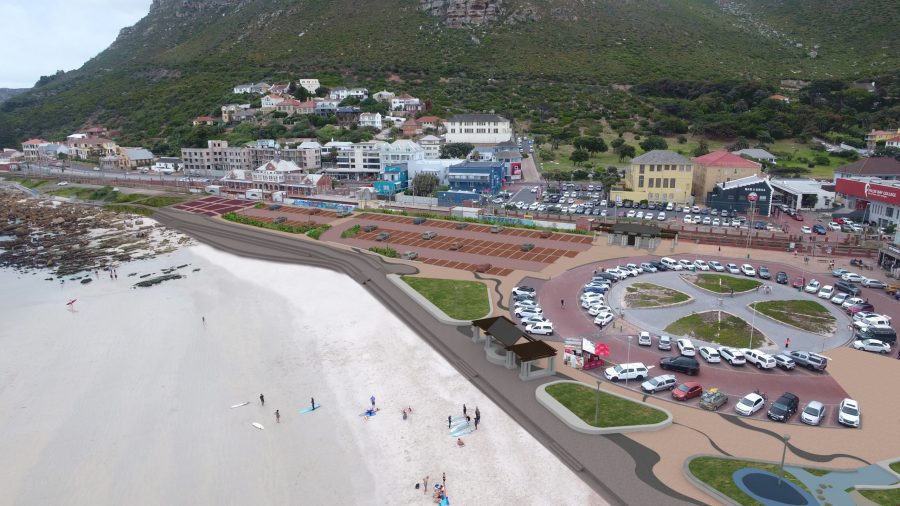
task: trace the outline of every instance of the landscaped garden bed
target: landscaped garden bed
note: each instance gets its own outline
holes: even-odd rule
[[[401,278],[409,285],[440,309],[451,318],[462,320],[472,320],[482,318],[489,313],[490,309],[487,288],[483,283],[476,281],[455,280],[434,278],[406,277]]]
[[[625,303],[628,308],[648,308],[666,306],[687,301],[691,298],[688,295],[673,289],[649,283],[634,283],[626,288]]]
[[[687,336],[722,345],[741,348],[755,348],[765,343],[765,336],[758,329],[754,329],[752,341],[750,343],[751,327],[745,320],[725,312],[715,310],[688,315],[668,325],[665,331],[677,336]]]
[[[685,279],[699,287],[716,293],[727,294],[744,292],[756,289],[762,285],[761,282],[752,278],[718,274],[699,273],[691,275],[685,275]]]
[[[836,319],[826,308],[816,301],[806,300],[776,300],[752,303],[750,307],[763,314],[780,322],[811,332],[824,335],[831,335],[836,330]]]
[[[549,385],[545,389],[547,393],[588,425],[600,428],[655,424],[663,422],[668,418],[666,413],[651,406],[626,399],[603,392],[599,392],[600,400],[599,415],[595,424],[595,416],[598,391],[585,385],[565,382]]]

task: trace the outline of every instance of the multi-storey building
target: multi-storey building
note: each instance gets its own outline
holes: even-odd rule
[[[383,168],[389,165],[396,165],[407,162],[425,159],[425,151],[423,147],[413,141],[405,139],[399,139],[392,143],[388,144],[386,143],[381,145],[380,152],[381,167]]]
[[[244,170],[250,170],[252,167],[249,149],[240,147],[229,147],[227,141],[217,140],[208,140],[208,148],[181,148],[185,171],[192,172],[198,172]]]
[[[451,143],[495,144],[510,140],[512,136],[512,131],[509,120],[495,114],[460,114],[452,117],[444,122],[446,142]]]
[[[698,201],[705,201],[706,197],[718,184],[755,175],[761,173],[761,164],[744,158],[727,151],[715,151],[705,155],[699,156],[692,159],[694,165],[692,183],[692,192]]]
[[[692,203],[693,165],[690,160],[679,154],[668,150],[654,150],[633,159],[623,181],[627,190],[612,189],[611,198],[621,201],[628,200],[639,201],[644,200],[656,202],[670,202],[678,204]]]

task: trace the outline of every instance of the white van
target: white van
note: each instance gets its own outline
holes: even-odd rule
[[[660,263],[666,266],[670,270],[680,271],[683,270],[683,266],[673,259],[668,257],[663,257],[660,261]]]
[[[622,380],[639,380],[643,381],[648,375],[648,367],[641,363],[628,363],[624,364],[621,364],[614,367],[610,367],[605,370],[605,375],[606,379],[615,382]]]
[[[525,326],[528,333],[542,335],[549,335],[553,334],[553,327],[551,321],[544,321],[546,322],[537,323],[530,325]]]
[[[765,353],[758,350],[742,349],[741,350],[744,355],[747,362],[752,364],[761,369],[771,369],[776,367],[776,363],[773,357]]]

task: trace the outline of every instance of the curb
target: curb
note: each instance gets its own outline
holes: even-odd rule
[[[701,290],[718,297],[724,297],[728,294],[730,297],[730,292],[716,292],[702,287],[693,282],[689,281],[683,277],[687,274],[679,274],[679,278],[680,278],[685,282]],[[692,275],[702,274],[706,274],[706,273],[718,275],[735,276],[731,274],[725,274],[717,272],[710,273],[708,272],[693,272]],[[734,292],[735,295],[739,295],[746,294],[756,291],[756,289],[747,290],[738,292],[739,291]],[[760,286],[764,286],[766,284],[761,282]],[[752,279],[754,278],[744,277],[747,279]]]
[[[670,426],[673,420],[672,413],[663,408],[636,401],[620,394],[604,390],[603,393],[611,395],[639,404],[643,404],[659,410],[667,415],[666,420],[653,424],[636,425],[601,428],[590,426],[579,418],[567,408],[545,391],[546,387],[557,384],[566,383],[580,385],[591,388],[591,386],[581,382],[569,380],[558,380],[542,384],[537,387],[535,393],[536,400],[558,418],[572,430],[586,434],[593,435],[616,434],[624,433],[657,431]]]
[[[460,320],[451,318],[439,308],[408,284],[402,280],[402,276],[395,274],[387,274],[387,279],[403,291],[410,297],[438,320],[446,324],[456,326],[471,326],[471,320]],[[488,302],[489,308],[493,307],[490,290],[485,286],[488,297]],[[493,312],[490,308],[489,312],[481,318],[489,317]]]
[[[795,329],[795,330],[803,332],[820,336],[824,338],[835,337],[833,336],[827,336],[823,334],[816,332],[812,332],[784,322],[776,319],[764,313],[753,308],[752,305],[757,302],[766,302],[764,301],[756,301],[746,305],[747,309],[758,316],[768,319],[778,324],[786,326]],[[835,325],[835,333],[837,332],[837,325]],[[835,324],[837,323],[835,318]]]
[[[690,463],[697,458],[703,457],[728,458],[728,456],[707,454],[695,454],[687,458],[682,465],[682,474],[690,483],[708,495],[717,499],[726,505],[733,506],[740,506],[740,504],[726,495],[710,486],[692,474],[689,468]]]

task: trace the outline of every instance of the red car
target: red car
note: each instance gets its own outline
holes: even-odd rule
[[[702,387],[699,383],[693,382],[684,382],[672,391],[672,396],[675,400],[684,401],[701,395],[703,391]]]
[[[792,286],[795,288],[801,288],[805,286],[805,279],[802,277],[797,277],[792,281]]]
[[[792,216],[796,221],[803,221],[804,219],[803,215],[799,214],[801,213],[797,213]]]

